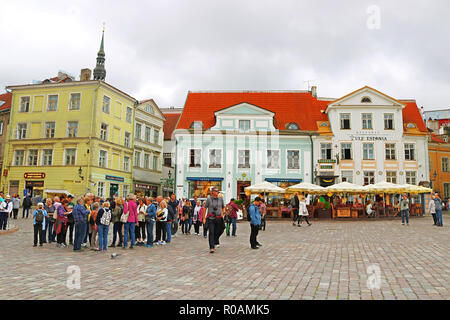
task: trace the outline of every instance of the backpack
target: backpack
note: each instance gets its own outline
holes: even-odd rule
[[[253,204],[251,205],[249,206],[247,214],[247,221],[251,222],[251,217],[249,213],[250,209],[251,206],[255,206],[254,207],[256,206]]]
[[[36,223],[42,223],[44,219],[44,215],[42,210],[38,210],[37,213],[36,217],[35,220],[36,218]]]
[[[226,216],[230,216],[232,214],[233,208],[229,203],[227,206],[226,204],[225,210]]]
[[[100,223],[103,225],[109,225],[111,221],[111,211],[109,209],[105,208],[104,207],[104,211],[102,216],[100,220]]]

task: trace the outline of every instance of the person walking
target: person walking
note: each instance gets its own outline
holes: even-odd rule
[[[208,222],[206,218],[207,211],[206,206],[206,201],[203,201],[202,206],[202,219],[203,233],[203,237],[206,238],[207,238],[208,226]]]
[[[402,225],[405,225],[405,219],[406,221],[406,225],[409,226],[409,200],[406,193],[404,193],[401,200],[400,201],[400,208],[402,221]]]
[[[266,215],[267,209],[266,211],[267,206],[266,206],[264,198],[259,197],[261,198],[259,208],[261,215],[261,224],[259,229],[265,231],[266,223]]]
[[[12,204],[10,195],[5,196],[5,200],[0,203],[0,230],[6,230],[7,228],[9,214],[12,212],[13,208],[13,202]]]
[[[166,240],[165,238],[166,243],[170,243],[171,242],[172,232],[172,222],[173,224],[176,220],[177,213],[173,206],[169,205],[169,201],[165,200],[167,204],[167,220],[165,224],[166,228]]]
[[[156,216],[156,244],[159,245],[166,245],[165,238],[166,240],[166,229],[165,222],[167,221],[168,211],[167,206],[168,206],[166,201],[162,200],[160,203],[160,207],[158,211],[157,209]]]
[[[200,235],[199,232],[200,225],[203,219],[202,220],[202,215],[201,210],[202,212],[202,206],[201,201],[198,200],[194,209],[194,213],[193,218],[194,228],[195,234],[199,236]]]
[[[69,245],[73,245],[74,229],[74,220],[72,215],[72,211],[75,205],[73,202],[73,195],[69,194],[65,200],[65,208],[68,213],[69,211],[69,214],[67,216],[68,219],[67,226],[69,233]]]
[[[57,239],[57,247],[65,248],[66,246],[65,242],[67,229],[67,213],[64,207],[60,202],[59,196],[58,198],[57,195],[54,199],[54,203],[57,214],[57,218],[55,222],[55,226],[54,226]]]
[[[90,248],[96,248],[97,241],[97,237],[98,229],[96,224],[96,220],[98,212],[100,206],[99,202],[94,202],[92,205],[92,209],[90,215],[88,216],[89,224],[89,236]]]
[[[190,213],[192,208],[191,206],[191,202],[189,201],[185,201],[184,204],[183,208],[182,223],[182,233],[187,235],[188,233],[189,225]]]
[[[437,225],[436,211],[435,200],[434,202],[435,197],[435,193],[433,192],[431,195],[431,199],[428,204],[428,209],[431,214],[433,218],[433,225]]]
[[[74,232],[75,234],[74,239],[74,243],[73,252],[81,252],[83,247],[81,247],[86,231],[87,224],[86,223],[89,212],[84,205],[82,196],[76,200],[76,204],[72,211],[72,213],[74,220],[74,228],[75,228]]]
[[[229,209],[227,213],[228,218],[227,221],[226,235],[230,237],[230,229],[232,226],[232,230],[231,235],[236,238],[237,220],[237,212],[239,211],[239,207],[235,204],[235,200],[236,199],[232,198],[227,206]]]
[[[214,253],[216,251],[215,248],[220,245],[219,239],[220,241],[221,228],[220,224],[223,219],[223,215],[225,211],[225,207],[224,203],[223,198],[218,196],[219,191],[217,187],[213,187],[211,192],[211,196],[207,198],[205,206],[207,210],[206,220],[208,221],[209,241],[210,253]]]
[[[107,201],[105,201],[102,206],[102,207],[98,212],[96,219],[96,224],[98,229],[99,239],[99,245],[98,252],[103,252],[107,251],[108,237],[109,227],[111,220],[112,214],[110,208],[110,203]]]
[[[145,246],[145,247],[149,248],[153,247],[154,236],[153,232],[156,218],[156,210],[157,212],[156,204],[154,203],[152,198],[150,198],[149,202],[150,202],[148,206],[145,214],[146,216],[147,236],[147,242]]]
[[[116,245],[117,235],[119,239],[118,247],[121,247],[123,242],[123,238],[122,231],[123,224],[120,220],[121,216],[123,212],[123,198],[119,197],[115,198],[115,205],[113,210],[112,211],[113,234],[113,239],[111,245],[108,247],[115,247]]]
[[[147,204],[146,206],[144,197],[139,199],[139,204],[137,209],[138,213],[138,221],[139,223],[137,227],[136,225],[136,238],[137,246],[143,246],[145,245],[146,237],[146,222],[145,215],[147,208]]]
[[[20,206],[20,197],[17,195],[19,194],[15,194],[12,199],[13,206],[13,210],[11,215],[10,218],[13,216],[13,217],[16,221],[18,214],[18,213]],[[45,238],[44,239],[45,241]]]
[[[39,245],[43,247],[43,238],[45,230],[46,222],[48,215],[44,208],[44,204],[40,202],[37,206],[33,213],[34,236],[34,245],[32,246],[37,247],[38,237],[39,235]]]
[[[291,201],[293,216],[293,226],[295,226],[295,222],[297,221],[299,212],[299,202],[298,193],[297,191],[291,199]]]
[[[249,206],[250,224],[251,229],[250,240],[250,244],[252,249],[259,249],[260,246],[262,246],[257,240],[257,236],[259,231],[259,227],[261,224],[261,214],[258,207],[260,205],[261,199],[260,197],[256,197],[253,203]]]
[[[438,193],[436,193],[434,198],[436,215],[436,226],[442,227],[443,225],[442,208],[443,206],[442,201]]]
[[[32,205],[31,197],[32,196],[28,195],[24,198],[23,202],[22,206],[23,206],[22,214],[22,218],[25,218],[25,210],[26,212],[26,217],[27,219],[29,215],[29,211]]]
[[[138,214],[137,210],[136,197],[133,193],[128,196],[128,200],[125,204],[124,209],[124,214],[128,214],[127,221],[124,226],[124,238],[123,249],[127,249],[128,243],[128,237],[131,236],[131,243],[129,249],[133,249],[135,244],[135,226],[139,224],[138,219]]]
[[[308,219],[309,213],[307,207],[306,200],[304,196],[301,196],[299,200],[300,200],[299,205],[299,213],[298,226],[301,227],[302,219],[303,218],[306,222],[308,226],[311,226],[311,224]]]
[[[46,232],[44,232],[44,244],[46,240],[47,236],[48,237],[48,243],[51,243],[55,241],[56,234],[53,230],[54,225],[56,220],[56,210],[53,204],[53,202],[51,198],[47,198],[44,205],[44,209],[45,209],[48,215],[47,219],[46,220]]]
[[[89,213],[86,222],[86,232],[84,236],[83,237],[82,245],[83,247],[87,247],[88,236],[90,241],[89,231],[90,227],[90,223],[89,222],[92,209],[93,199],[93,194],[91,193],[89,193],[85,195],[84,200],[84,205],[86,209]]]

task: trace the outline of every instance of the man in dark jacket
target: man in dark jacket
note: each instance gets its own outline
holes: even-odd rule
[[[443,225],[442,209],[443,207],[442,201],[438,193],[436,193],[434,198],[436,215],[436,226],[438,226],[442,227]]]
[[[176,219],[176,210],[169,202],[169,204],[167,207],[168,210],[168,214],[166,224],[166,243],[170,243],[171,242],[172,226],[172,221],[173,223]]]
[[[27,195],[23,201],[23,205],[22,203],[23,209],[23,214],[22,218],[25,218],[25,210],[26,212],[26,217],[27,219],[29,215],[29,211],[32,205],[31,196],[29,195]]]
[[[292,199],[291,206],[292,204],[293,216],[293,224],[295,227],[295,223],[296,221],[299,217],[299,202],[298,193],[295,193],[294,197]],[[299,221],[300,223],[300,218]]]
[[[82,251],[81,246],[83,238],[86,233],[87,223],[86,225],[87,219],[88,214],[89,216],[89,211],[84,207],[82,198],[79,198],[75,206],[72,211],[72,215],[74,220],[75,227],[74,252],[78,252]]]

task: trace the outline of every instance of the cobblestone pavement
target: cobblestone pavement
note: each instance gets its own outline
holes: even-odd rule
[[[33,248],[33,235],[31,221],[19,219],[15,224],[21,229],[16,233],[0,236],[0,299],[334,299],[450,299],[450,238],[448,224],[441,228],[433,227],[431,217],[413,218],[409,227],[402,226],[399,220],[355,221],[314,221],[311,227],[295,227],[288,221],[268,221],[267,230],[259,232],[258,241],[264,245],[258,250],[251,250],[249,244],[249,224],[245,221],[238,223],[238,238],[221,236],[221,246],[214,255],[209,253],[207,241],[202,236],[177,234],[170,245],[151,248],[139,247],[133,250],[109,249],[107,253],[98,253],[89,250],[81,253],[74,253],[71,246],[63,249],[51,244]],[[73,265],[79,266],[81,273],[81,289],[67,289],[66,284],[68,276],[67,268]],[[373,283],[377,273],[368,273],[367,268],[376,263],[381,273],[381,289],[369,289],[367,282]],[[115,251],[120,255],[113,260],[109,256]]]

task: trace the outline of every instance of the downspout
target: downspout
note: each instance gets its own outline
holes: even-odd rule
[[[3,158],[5,161],[5,158],[7,162],[3,161],[1,176],[1,181],[2,181],[1,186],[1,190],[5,192],[7,177],[3,177],[3,171],[6,166],[9,174],[10,165],[9,162],[10,158],[9,155],[11,135],[12,119],[12,115],[14,107],[14,94],[13,92],[11,99],[11,104],[8,128],[7,142]],[[11,162],[13,161],[13,157],[11,157]],[[9,189],[7,193],[8,195],[9,191]]]
[[[92,135],[94,118],[96,107],[96,96],[101,83],[99,79],[96,89],[94,89],[92,103],[92,109],[90,126],[89,137],[89,145],[88,154],[89,152],[88,159],[87,169],[86,180],[86,193],[89,187],[91,174],[91,170],[92,154],[93,154],[92,149]]]
[[[312,179],[311,183],[314,184],[315,184],[316,177],[314,177],[314,147],[312,139],[312,134],[310,133],[308,134],[310,139],[311,145],[311,171]]]

